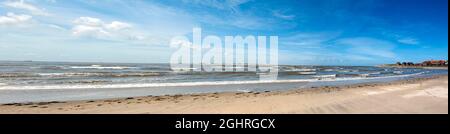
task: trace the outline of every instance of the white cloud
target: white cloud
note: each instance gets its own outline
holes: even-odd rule
[[[395,53],[392,51],[395,45],[396,44],[390,43],[392,42],[372,38],[364,37],[358,37],[356,38],[351,38],[341,39],[337,41],[337,44],[347,45],[350,47],[347,49],[347,53],[352,54],[381,57],[386,58],[395,58]]]
[[[404,44],[415,45],[419,44],[419,41],[417,39],[411,38],[404,38],[397,40],[397,41]]]
[[[72,22],[75,24],[82,25],[97,27],[98,27],[102,26],[104,23],[103,21],[97,18],[87,17],[80,17],[76,19]]]
[[[48,13],[43,9],[37,7],[31,4],[24,2],[24,0],[15,0],[13,1],[9,1],[2,3],[6,6],[18,9],[26,10],[31,12],[31,14],[35,15],[39,15],[46,16],[51,15]]]
[[[267,8],[257,10],[253,8],[247,9],[242,8],[243,5],[251,2],[253,0],[182,0],[186,4],[192,5],[195,7],[201,7],[204,11],[205,9],[204,7],[208,7],[223,13],[218,15],[213,12],[202,12],[198,14],[191,14],[197,22],[209,25],[219,26],[232,27],[243,29],[254,30],[267,30],[291,28],[295,26],[295,22],[289,21],[295,18],[295,15],[287,14],[284,10],[278,9],[277,11]],[[255,14],[257,13],[272,14],[272,16],[268,17],[263,15]]]
[[[242,4],[244,4],[250,1],[248,0],[223,0],[225,1],[217,0],[183,0],[183,2],[188,3],[198,4],[201,5],[218,9],[223,10],[229,10],[235,12],[239,12],[239,6]]]
[[[339,39],[341,32],[321,32],[311,33],[305,32],[307,33],[298,33],[284,38],[280,38],[280,45],[287,46],[291,49],[280,50],[280,63],[300,64],[307,65],[345,65],[349,63],[353,63],[353,65],[364,65],[377,63],[380,64],[385,62],[395,57],[395,55],[392,51],[394,44],[386,41],[370,38],[361,37],[355,38],[349,38]]]
[[[76,36],[87,36],[96,37],[100,38],[107,37],[121,36],[123,31],[127,29],[133,27],[129,24],[124,22],[114,21],[110,23],[106,23],[101,20],[101,19],[89,17],[80,17],[76,19],[72,22],[76,25],[72,28],[72,34]]]
[[[105,28],[108,29],[112,30],[117,31],[124,29],[131,28],[131,25],[129,24],[117,21],[113,21],[112,23],[108,24],[105,25]]]
[[[59,30],[64,31],[68,30],[67,29],[62,27],[58,25],[52,24],[47,24],[48,27]]]
[[[26,22],[31,20],[32,16],[23,14],[16,14],[9,12],[5,15],[7,16],[0,16],[0,26],[5,25],[13,25],[22,24]]]
[[[290,15],[280,12],[282,11],[276,10],[274,11],[272,11],[273,16],[278,17],[276,18],[280,18],[286,20],[291,20],[295,18],[297,16],[293,15],[288,14]]]
[[[110,36],[111,34],[100,27],[96,27],[84,25],[76,25],[72,30],[72,34],[76,36],[88,36],[101,37]]]
[[[341,34],[338,32],[319,32],[317,33],[298,33],[294,35],[283,38],[280,40],[281,42],[280,44],[286,45],[290,45],[294,47],[307,48],[317,48],[326,47],[324,46],[328,44],[325,42],[327,42],[334,39]]]

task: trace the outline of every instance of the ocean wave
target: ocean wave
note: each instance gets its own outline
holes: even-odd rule
[[[290,67],[292,68],[284,68],[281,70],[279,71],[286,72],[313,72],[317,71],[317,69],[311,68],[296,68]]]
[[[38,77],[38,75],[31,73],[0,73],[0,78],[7,78],[22,77]]]
[[[252,91],[244,89],[235,90],[238,92],[242,92],[247,93]]]
[[[172,71],[177,72],[185,72],[193,70],[199,70],[199,68],[170,68]]]
[[[108,84],[100,85],[102,84],[94,85],[53,85],[31,86],[4,86],[0,87],[0,90],[31,90],[40,89],[44,90],[57,89],[97,89],[120,88],[134,88],[157,87],[171,87],[194,86],[203,86],[224,85],[228,85],[251,84],[275,83],[285,83],[308,82],[315,82],[340,81],[363,80],[375,79],[392,78],[405,77],[423,74],[425,72],[420,72],[420,73],[400,75],[391,76],[377,77],[366,77],[368,78],[360,77],[351,77],[331,79],[303,79],[281,80],[270,80],[248,81],[223,81],[201,82],[194,82],[172,83],[153,83],[121,84]]]
[[[340,77],[338,78],[345,77],[365,77],[363,76],[367,74],[352,73],[342,73],[340,74],[336,74],[336,77]]]
[[[354,75],[361,77],[374,77],[381,74],[381,72],[372,72],[370,73],[355,74],[351,74]]]
[[[63,66],[43,66],[41,67],[31,67],[34,68],[40,69],[55,70],[60,70],[67,69],[67,67]]]
[[[220,71],[212,72],[199,72],[188,71],[184,72],[170,72],[177,75],[237,75],[242,74],[240,75],[258,74],[257,72],[241,71],[243,72],[232,71],[228,71],[218,72]]]
[[[290,72],[280,72],[280,74],[295,75],[315,75],[318,73],[316,72],[297,72],[294,71]]]
[[[107,72],[107,73],[98,72],[94,73],[88,72],[84,72],[80,73],[38,73],[39,76],[50,77],[137,77],[156,76],[160,76],[161,74],[162,73],[152,72],[145,72],[127,73],[111,73]]]
[[[326,78],[336,78],[336,74],[330,74],[328,75],[317,75],[312,77],[317,78],[323,78],[321,79]]]
[[[393,71],[394,74],[403,74],[403,71]]]
[[[92,84],[107,83],[112,81],[104,80],[81,80],[79,81],[66,81],[56,83],[58,84]]]
[[[68,68],[77,69],[105,69],[116,70],[131,69],[137,69],[138,67],[121,66],[106,66],[96,65],[93,65],[89,66],[71,66]]]

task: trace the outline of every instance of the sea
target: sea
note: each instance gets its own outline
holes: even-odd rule
[[[41,101],[58,101],[79,100],[102,99],[125,97],[169,95],[180,94],[210,93],[215,92],[252,92],[275,91],[308,88],[322,86],[335,86],[352,84],[384,82],[422,77],[428,77],[436,75],[448,74],[448,70],[436,69],[404,68],[396,68],[369,66],[314,66],[292,65],[282,65],[276,66],[278,73],[277,79],[271,80],[260,80],[260,76],[261,72],[237,71],[231,72],[222,72],[188,71],[172,70],[169,64],[148,64],[126,63],[51,62],[27,61],[0,61],[0,103],[30,102]]]

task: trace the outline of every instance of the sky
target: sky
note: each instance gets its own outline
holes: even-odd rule
[[[86,62],[164,63],[168,63],[171,55],[176,49],[170,48],[169,43],[171,38],[182,35],[191,36],[193,28],[202,28],[202,35],[233,36],[241,35],[270,36],[279,36],[279,64],[310,65],[374,65],[406,61],[419,62],[432,59],[448,59],[448,0],[442,0],[106,0],[0,0],[0,60],[19,60]]]

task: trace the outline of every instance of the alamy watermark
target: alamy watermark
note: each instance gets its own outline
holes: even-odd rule
[[[241,36],[225,36],[222,38],[212,35],[202,37],[202,32],[201,28],[193,28],[192,42],[185,36],[178,36],[171,39],[169,47],[178,49],[172,54],[170,61],[171,70],[178,71],[207,72],[253,72],[258,74],[260,80],[276,80],[278,73],[278,36],[255,36],[251,35],[243,37]]]

